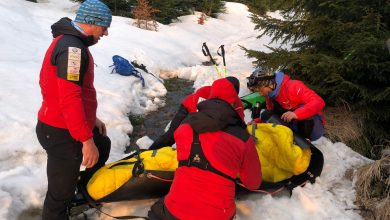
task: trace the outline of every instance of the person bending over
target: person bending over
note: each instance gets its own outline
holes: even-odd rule
[[[325,121],[321,111],[324,107],[325,103],[321,97],[312,90],[307,87],[304,83],[298,80],[293,80],[286,74],[282,72],[270,73],[260,67],[255,70],[248,78],[247,87],[252,91],[257,91],[266,98],[266,108],[270,110],[280,117],[284,121],[288,123],[291,129],[309,140],[314,141],[323,136],[325,129],[324,130]]]
[[[193,220],[197,219],[233,219],[236,213],[235,204],[235,180],[238,176],[244,185],[250,189],[257,189],[261,183],[261,167],[254,141],[246,129],[246,125],[243,119],[243,110],[241,102],[238,96],[239,86],[239,81],[233,77],[216,80],[212,85],[208,99],[203,101],[196,105],[197,111],[189,113],[174,133],[177,149],[177,158],[179,162],[171,188],[166,197],[156,202],[151,208],[148,215],[151,220],[162,219],[166,220],[173,219]]]
[[[205,100],[209,98],[211,86],[203,86],[195,91],[194,93],[187,96],[182,102],[179,108],[171,122],[167,131],[156,139],[153,143],[149,148],[149,150],[153,150],[163,148],[161,147],[171,146],[175,143],[174,138],[174,132],[179,126],[185,117],[190,113],[198,111],[196,107],[198,103]],[[231,77],[226,77],[227,80],[231,80],[233,81],[238,79]],[[243,108],[242,103],[237,104]]]

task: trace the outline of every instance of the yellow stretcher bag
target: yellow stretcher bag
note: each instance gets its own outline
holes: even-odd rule
[[[88,194],[95,200],[100,201],[110,200],[108,201],[120,201],[123,197],[138,198],[148,197],[148,194],[157,195],[162,194],[168,190],[170,185],[169,181],[173,179],[174,172],[178,166],[178,163],[176,157],[176,150],[170,147],[166,147],[156,150],[150,150],[142,152],[140,154],[130,158],[126,158],[106,165],[98,170],[89,181],[87,185]],[[157,181],[158,187],[154,187]],[[169,180],[168,182],[160,180]],[[160,179],[155,179],[159,177]]]
[[[102,202],[109,201],[118,201],[132,199],[139,199],[148,198],[165,195],[168,191],[176,169],[179,165],[176,156],[176,150],[170,147],[165,147],[160,149],[144,151],[132,157],[123,159],[106,165],[97,171],[90,180],[87,185],[87,192],[94,200]],[[262,123],[255,125],[256,146],[262,166],[262,177],[263,181],[272,182],[278,182],[302,173],[307,169],[310,161],[310,148],[302,149],[298,146],[293,144],[293,138],[292,131],[286,126]],[[248,125],[248,131],[252,134],[253,125]]]
[[[304,172],[308,167],[310,162],[311,154],[310,148],[301,149],[301,148],[293,143],[293,135],[291,129],[282,125],[279,125],[267,123],[259,123],[261,124],[249,125],[247,130],[253,135],[252,129],[255,128],[256,148],[261,162],[262,176],[262,181],[273,182],[277,182],[285,180],[295,175],[298,175]]]

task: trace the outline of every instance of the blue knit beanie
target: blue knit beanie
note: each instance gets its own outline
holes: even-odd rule
[[[112,18],[112,13],[110,9],[105,4],[98,0],[86,0],[81,4],[79,9],[76,15],[75,22],[88,24],[106,27],[110,27],[111,22]]]

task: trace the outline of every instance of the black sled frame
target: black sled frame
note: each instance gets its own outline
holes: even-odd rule
[[[129,181],[112,193],[96,201],[91,198],[88,193],[85,186],[79,185],[77,189],[77,192],[68,209],[68,213],[72,213],[72,209],[80,206],[87,205],[91,208],[94,208],[100,212],[115,219],[134,219],[139,218],[148,219],[147,217],[135,216],[112,216],[106,213],[101,210],[101,203],[105,203],[121,201],[126,201],[153,198],[157,198],[165,196],[168,192],[174,176],[174,172],[162,171],[153,171],[145,170],[141,158],[139,158],[140,151],[137,151],[122,159],[123,161],[132,157],[138,157],[138,158],[134,165],[132,172],[133,176]],[[251,192],[264,193],[273,196],[283,191],[287,190],[291,197],[293,188],[299,186],[303,186],[309,182],[314,184],[316,177],[320,176],[324,165],[324,158],[322,152],[310,142],[294,133],[294,142],[303,149],[309,147],[311,151],[311,159],[307,170],[302,174],[293,176],[286,180],[278,182],[263,182],[258,190],[250,190],[246,188],[239,182],[237,184],[237,190],[238,194],[244,192]],[[261,113],[262,121],[270,123],[285,125],[280,119],[280,118],[268,111]],[[118,163],[113,166],[120,165],[124,163]],[[85,214],[84,217],[87,219]]]

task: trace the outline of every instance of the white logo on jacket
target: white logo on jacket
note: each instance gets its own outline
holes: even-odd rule
[[[81,49],[76,47],[69,47],[68,50],[68,55],[67,74],[67,80],[74,81],[79,81],[80,77],[79,78],[80,73],[81,59]]]

